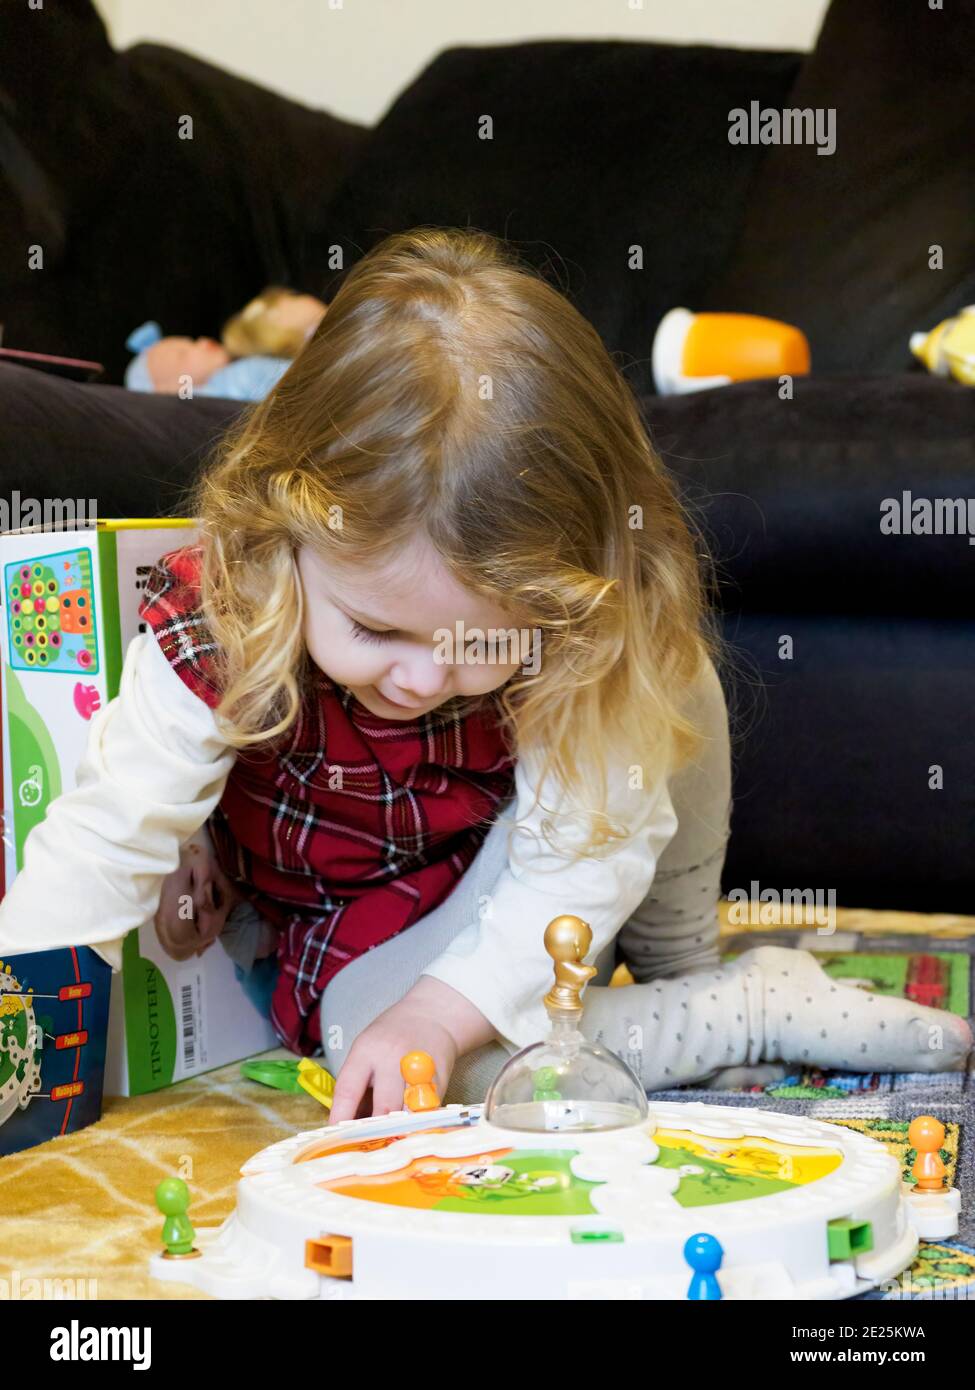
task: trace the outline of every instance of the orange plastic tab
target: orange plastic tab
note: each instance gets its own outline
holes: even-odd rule
[[[781,375],[804,375],[810,371],[810,352],[808,342],[800,330],[788,324],[760,316],[724,313],[701,313],[696,315],[688,331],[684,347],[681,368],[685,375],[693,377],[728,376],[734,381]]]
[[[352,1238],[339,1235],[323,1235],[316,1239],[307,1239],[305,1247],[305,1268],[320,1274],[338,1278],[351,1278],[353,1261],[352,1254]]]

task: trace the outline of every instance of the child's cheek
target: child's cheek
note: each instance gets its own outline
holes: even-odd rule
[[[358,641],[351,635],[347,621],[339,615],[310,615],[305,626],[305,638],[309,656],[316,666],[334,681],[347,686],[371,684],[383,670],[381,653]]]
[[[501,687],[521,668],[517,664],[483,663],[458,666],[456,682],[458,693],[470,696],[488,693]]]

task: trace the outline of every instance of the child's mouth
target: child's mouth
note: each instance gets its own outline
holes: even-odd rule
[[[405,704],[385,695],[377,687],[373,686],[373,690],[385,701],[395,707],[408,712],[420,712],[424,707],[423,705],[413,706]]]

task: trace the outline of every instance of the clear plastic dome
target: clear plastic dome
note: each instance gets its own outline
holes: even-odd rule
[[[484,1117],[490,1124],[507,1129],[538,1132],[610,1130],[640,1124],[648,1119],[648,1107],[644,1089],[635,1074],[613,1053],[589,1041],[569,1022],[558,1021],[548,1039],[525,1048],[510,1059],[493,1082],[486,1099]]]

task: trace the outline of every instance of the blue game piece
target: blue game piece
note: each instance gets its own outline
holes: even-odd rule
[[[687,1239],[683,1250],[684,1258],[693,1271],[687,1294],[687,1299],[705,1301],[720,1300],[723,1295],[715,1272],[721,1267],[724,1251],[718,1240],[710,1234],[698,1233]]]

